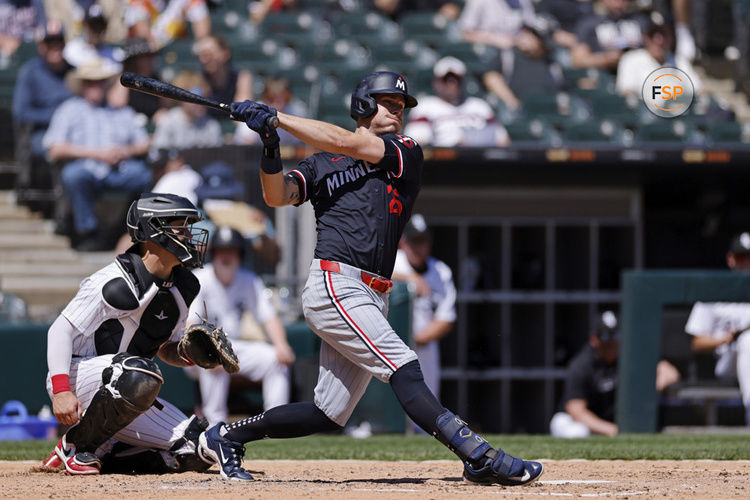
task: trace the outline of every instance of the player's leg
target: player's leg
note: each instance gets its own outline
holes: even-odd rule
[[[225,479],[251,480],[252,476],[241,468],[241,460],[244,455],[244,443],[266,438],[289,438],[300,437],[321,432],[328,432],[341,429],[366,389],[371,377],[369,373],[358,368],[327,344],[321,344],[319,378],[316,386],[314,402],[299,402],[274,407],[256,416],[227,425],[216,425],[200,436],[202,452],[220,462],[220,472]]]
[[[418,361],[413,361],[398,369],[390,378],[391,387],[408,416],[424,430],[435,437],[457,455],[464,464],[464,478],[468,481],[480,483],[497,483],[509,486],[527,484],[537,479],[543,471],[541,463],[526,461],[512,456],[499,449],[494,449],[479,435],[457,416],[445,408],[429,390],[424,381]]]
[[[746,413],[746,425],[750,427],[750,332],[746,331],[737,338],[736,345],[736,364],[737,376],[744,406]]]
[[[233,346],[240,362],[240,375],[254,382],[262,382],[263,406],[265,410],[288,403],[290,395],[290,384],[288,367],[278,362],[275,348],[266,342],[246,341],[233,342]]]
[[[199,387],[201,395],[202,407],[203,416],[207,419],[210,425],[214,425],[219,422],[225,421],[228,413],[227,404],[230,382],[230,375],[220,366],[214,369],[200,369],[198,376]],[[240,366],[242,367],[243,360],[240,357]]]
[[[151,407],[164,381],[158,366],[151,360],[121,353],[111,357],[103,356],[78,363],[75,383],[76,393],[81,403],[86,409],[80,421],[68,430],[56,448],[56,452],[64,464],[68,473],[78,475],[98,473],[102,462],[95,453],[98,448]],[[90,375],[100,373],[101,377],[98,383]],[[106,361],[110,361],[109,367],[101,368]]]

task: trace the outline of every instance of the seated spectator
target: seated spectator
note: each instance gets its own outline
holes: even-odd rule
[[[571,48],[576,44],[577,38],[575,34],[578,22],[584,17],[592,15],[593,12],[592,3],[575,0],[543,0],[535,5],[535,9],[538,15],[543,18],[548,17],[554,20],[552,32],[554,42],[562,47]]]
[[[57,21],[49,21],[46,26],[39,29],[37,47],[39,55],[25,63],[19,72],[13,94],[13,118],[15,122],[31,127],[30,151],[32,157],[44,157],[46,151],[42,144],[42,139],[55,110],[62,102],[72,96],[64,81],[70,67],[62,57],[65,44],[62,26]]]
[[[746,425],[750,426],[750,332],[750,303],[707,303],[697,302],[693,307],[684,330],[693,337],[691,346],[694,352],[714,353],[716,357],[715,374],[717,378],[729,381],[738,381],[746,414]],[[750,232],[743,232],[732,239],[726,258],[727,266],[733,271],[745,273],[750,271]]]
[[[102,60],[93,60],[74,70],[72,77],[80,88],[80,96],[74,96],[62,103],[55,112],[43,140],[50,161],[64,163],[61,176],[65,193],[71,204],[74,222],[76,248],[82,251],[107,250],[107,243],[96,234],[99,226],[94,210],[94,201],[101,192],[107,190],[126,191],[136,196],[150,185],[151,173],[144,161],[136,158],[148,152],[149,142],[146,130],[137,123],[135,112],[130,107],[112,108],[106,104],[106,93],[117,73]]]
[[[495,120],[493,110],[487,102],[477,97],[465,97],[463,87],[463,82],[466,72],[466,67],[463,62],[453,57],[444,57],[437,62],[433,71],[434,76],[433,85],[436,95],[420,97],[420,105],[410,112],[404,133],[413,138],[423,145],[431,145],[439,147],[470,146],[504,146],[509,144],[510,140],[506,130]]]
[[[218,161],[204,167],[201,172],[204,181],[196,190],[199,204],[204,210],[212,223],[218,226],[227,225],[240,232],[242,236],[250,241],[253,251],[248,257],[258,256],[259,260],[251,262],[254,269],[259,272],[273,272],[281,257],[281,250],[275,239],[275,229],[271,220],[263,211],[245,202],[244,186],[235,177],[231,167],[225,163]]]
[[[253,76],[248,70],[236,70],[231,63],[231,50],[226,41],[217,36],[209,36],[196,42],[194,49],[202,67],[203,75],[209,84],[210,90],[209,97],[218,101],[227,103],[236,102],[241,102],[247,99],[252,99]],[[227,114],[221,111],[210,109],[208,114],[219,119],[229,119]]]
[[[184,157],[178,149],[166,149],[152,150],[149,154],[149,163],[154,175],[158,179],[151,190],[157,193],[166,193],[175,194],[189,199],[194,205],[198,206],[198,197],[195,190],[204,182],[202,176],[186,163]]]
[[[202,147],[215,147],[223,145],[223,139],[219,123],[207,114],[207,107],[192,103],[181,102],[166,112],[157,125],[153,137],[152,147],[159,149],[166,149],[170,148],[183,149]],[[181,71],[171,83],[177,86],[188,90],[198,95],[204,96],[208,94],[209,90],[207,82],[199,73],[191,71]]]
[[[167,104],[159,97],[129,89],[117,83],[113,88],[108,97],[111,105],[115,107],[128,106],[149,118],[156,125],[167,110]],[[155,54],[145,38],[134,38],[127,41],[123,49],[123,70],[158,79],[155,62]]]
[[[552,437],[575,438],[587,437],[593,434],[608,436],[617,436],[619,426],[614,422],[618,371],[617,362],[619,354],[619,338],[618,320],[614,312],[606,311],[601,314],[594,332],[590,334],[588,342],[568,365],[562,400],[563,408],[553,416],[550,425]],[[656,366],[656,388],[659,393],[680,379],[679,372],[669,362],[662,360]]]
[[[81,35],[72,39],[66,44],[63,56],[71,66],[77,67],[92,59],[101,58],[109,60],[121,70],[122,50],[118,47],[105,43],[105,34],[107,27],[107,20],[101,6],[95,3],[87,9],[83,24],[83,31]]]
[[[606,12],[604,15],[592,15],[582,18],[577,27],[577,35],[578,41],[571,51],[571,62],[574,67],[585,68],[599,68],[615,71],[622,55],[625,50],[642,47],[642,35],[647,21],[646,17],[640,14],[629,14],[631,4],[630,0],[601,0]]]
[[[294,362],[295,354],[287,341],[285,329],[265,291],[265,285],[254,272],[240,267],[245,253],[245,240],[237,231],[226,226],[220,226],[213,233],[209,247],[211,262],[194,272],[200,283],[200,291],[191,304],[188,323],[197,322],[199,316],[205,316],[204,305],[207,311],[208,320],[223,327],[239,360],[240,367],[239,376],[254,382],[262,382],[263,404],[265,410],[290,402],[290,387],[288,366]],[[229,392],[230,376],[221,367],[212,370],[196,369],[201,394],[203,415],[212,425],[227,419],[227,397]]]
[[[125,20],[130,32],[130,38],[135,37],[146,38],[154,50],[160,49],[167,45],[174,39],[182,37],[187,33],[185,19],[191,23],[193,37],[197,40],[203,39],[211,34],[211,22],[208,9],[205,0],[127,0],[127,6],[125,12]]]
[[[10,60],[17,50],[21,43],[34,41],[37,27],[46,25],[46,20],[43,0],[0,0],[0,70],[5,68],[10,64]]]
[[[635,95],[641,98],[643,84],[650,73],[663,66],[675,67],[685,72],[691,80],[696,95],[702,91],[702,83],[688,59],[673,52],[674,39],[671,27],[665,24],[650,24],[644,34],[644,48],[631,50],[624,54],[620,60],[618,65],[616,83],[616,92],[625,95]]]
[[[260,97],[260,102],[285,113],[292,114],[303,117],[308,117],[307,107],[305,103],[294,97],[289,87],[289,82],[284,78],[268,77],[265,82],[264,89]],[[234,138],[234,144],[261,144],[260,136],[251,130],[243,122],[238,122]],[[279,129],[278,132],[280,138],[281,144],[296,144],[301,142],[295,136],[284,130]]]
[[[496,47],[500,49],[514,47],[515,39],[524,24],[533,24],[535,17],[534,9],[531,0],[467,0],[458,21],[464,38],[468,42],[483,44]]]
[[[82,34],[85,28],[85,19],[88,9],[95,4],[101,8],[105,19],[107,20],[104,40],[109,44],[120,46],[127,40],[127,31],[124,18],[125,4],[122,0],[44,0],[44,5],[47,18],[61,22],[68,36],[78,36]]]
[[[562,68],[550,58],[544,36],[530,27],[524,27],[516,38],[516,45],[511,49],[503,49],[489,66],[489,70],[483,75],[483,81],[487,89],[498,97],[511,109],[515,110],[520,107],[520,100],[527,95],[555,92],[563,86],[563,77]]]
[[[438,13],[447,19],[457,19],[460,13],[460,8],[458,4],[450,0],[372,0],[372,6],[378,11],[395,21],[397,21],[403,13],[411,11],[432,11],[437,10]]]

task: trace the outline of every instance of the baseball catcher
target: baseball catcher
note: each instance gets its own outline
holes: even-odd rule
[[[186,340],[182,341],[189,306],[199,291],[199,282],[188,269],[202,266],[208,231],[192,226],[202,217],[190,200],[171,194],[145,193],[129,207],[126,225],[134,245],[110,264],[83,280],[77,293],[49,329],[47,354],[48,366],[47,388],[56,418],[62,424],[71,426],[43,464],[49,468],[63,468],[71,475],[99,474],[101,470],[140,471],[148,463],[154,472],[204,470],[211,464],[197,455],[197,437],[208,425],[194,416],[189,418],[173,405],[157,397],[165,378],[153,358],[157,355],[168,364],[182,367],[194,362],[214,365],[226,362],[229,369],[237,369],[231,348],[219,330],[210,326],[189,333]]]
[[[357,125],[355,133],[327,123],[286,114],[252,101],[231,104],[232,113],[260,135],[263,145],[260,177],[265,201],[271,206],[300,205],[310,200],[314,208],[317,225],[317,242],[308,280],[301,297],[307,323],[322,338],[319,375],[313,401],[276,406],[259,415],[228,425],[220,423],[199,435],[201,451],[217,461],[224,479],[251,480],[252,476],[240,466],[245,443],[264,438],[290,438],[343,428],[373,376],[389,384],[410,418],[454,452],[463,461],[465,479],[472,482],[522,486],[539,478],[542,473],[542,464],[517,458],[493,447],[438,401],[426,386],[416,354],[395,333],[386,319],[392,272],[398,243],[420,189],[423,160],[422,148],[411,138],[401,134],[405,109],[417,106],[417,100],[408,93],[406,80],[396,73],[378,72],[363,77],[352,94],[350,112]],[[278,134],[272,125],[276,116],[282,129],[323,152],[310,156],[285,175],[282,170]]]

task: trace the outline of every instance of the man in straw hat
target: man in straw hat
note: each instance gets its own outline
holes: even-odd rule
[[[82,65],[73,72],[71,81],[77,95],[65,101],[54,113],[50,126],[43,140],[50,161],[63,163],[62,183],[73,212],[76,249],[83,251],[105,250],[108,244],[97,235],[99,225],[94,210],[94,200],[103,190],[115,190],[133,193],[133,197],[147,189],[151,181],[151,173],[144,161],[136,157],[147,154],[149,143],[147,132],[136,120],[136,113],[129,107],[113,108],[107,105],[106,96],[118,69],[103,59],[94,59]]]

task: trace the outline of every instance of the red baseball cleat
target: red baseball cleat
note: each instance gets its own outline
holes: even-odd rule
[[[88,452],[84,452],[76,453],[75,446],[66,444],[65,436],[63,436],[54,450],[61,464],[65,466],[66,471],[68,475],[92,475],[100,473],[101,465],[101,460],[95,454]]]

